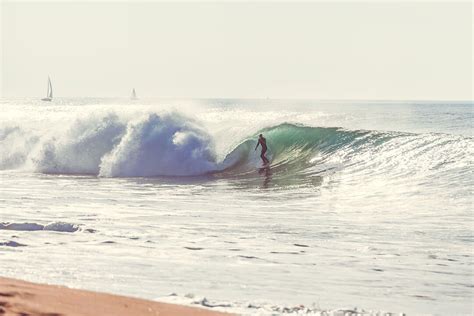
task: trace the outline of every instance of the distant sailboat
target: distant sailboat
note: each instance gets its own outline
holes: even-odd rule
[[[131,99],[133,100],[137,100],[138,98],[136,94],[135,88],[132,89]]]
[[[53,92],[52,85],[49,75],[48,77],[47,92],[47,96],[44,98],[40,100],[44,101],[52,101],[53,96]]]

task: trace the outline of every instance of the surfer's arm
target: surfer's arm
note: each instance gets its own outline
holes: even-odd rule
[[[260,144],[260,141],[258,141],[256,146],[255,149],[256,150]]]

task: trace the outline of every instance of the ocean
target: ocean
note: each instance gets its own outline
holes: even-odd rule
[[[339,311],[448,315],[473,314],[473,193],[473,102],[423,101],[346,101],[247,99],[146,99],[133,101],[125,99],[59,98],[47,103],[32,98],[4,99],[0,100],[0,276],[206,307],[245,314],[273,315],[283,313]],[[267,138],[269,166],[263,166],[255,146],[260,132]]]

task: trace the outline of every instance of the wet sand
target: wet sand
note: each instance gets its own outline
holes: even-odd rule
[[[134,298],[89,291],[72,289],[61,286],[37,284],[18,280],[0,277],[0,315],[5,316],[95,316],[100,315],[127,316],[131,315],[138,316],[149,316],[154,315],[167,316],[187,315],[206,316],[231,315],[210,311],[203,309],[157,302]]]

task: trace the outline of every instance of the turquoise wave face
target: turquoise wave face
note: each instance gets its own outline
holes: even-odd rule
[[[324,158],[348,146],[353,146],[355,141],[358,139],[371,134],[371,132],[363,131],[348,131],[338,128],[329,128],[311,127],[296,125],[286,123],[280,125],[263,129],[254,135],[245,140],[230,153],[226,157],[223,164],[225,166],[224,171],[228,174],[241,175],[254,170],[261,165],[261,160],[259,156],[260,149],[254,150],[256,143],[257,135],[261,133],[266,137],[268,147],[267,156],[271,162],[269,167],[281,169],[286,172],[303,171],[307,168],[314,166],[316,161],[324,160]],[[315,159],[316,155],[320,159]]]
[[[277,126],[265,128],[245,140],[227,155],[222,164],[221,170],[212,174],[216,177],[236,179],[244,187],[252,186],[275,187],[287,188],[297,186],[318,186],[322,184],[325,176],[343,167],[341,162],[331,161],[333,157],[345,152],[348,147],[354,146],[357,139],[366,137],[372,133],[365,131],[348,131],[338,128],[332,128],[310,127],[285,123]],[[268,150],[266,155],[271,164],[264,165],[260,157],[260,149],[254,150],[257,138],[261,132],[267,140]]]
[[[382,175],[398,182],[412,178],[416,180],[443,176],[447,181],[461,178],[469,182],[470,164],[465,150],[472,147],[473,141],[471,137],[441,134],[417,134],[398,132],[387,132],[356,130],[347,130],[340,128],[312,127],[284,123],[276,126],[265,128],[245,140],[227,155],[219,171],[213,173],[215,177],[244,179],[257,181],[262,175],[271,178],[272,183],[282,186],[320,184],[326,176],[337,172],[346,174],[348,178],[365,179]],[[254,151],[257,138],[261,132],[266,138],[268,147],[267,157],[271,162],[268,166],[264,166],[259,156],[260,150]]]

